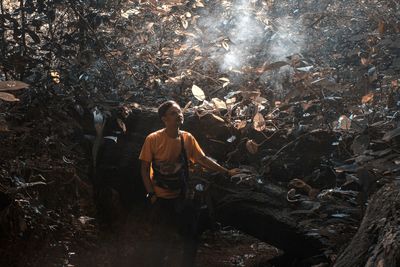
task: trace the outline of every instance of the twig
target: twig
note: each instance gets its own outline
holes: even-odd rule
[[[296,142],[301,138],[305,136],[310,134],[312,132],[308,132],[306,133],[302,135],[301,135],[292,141],[285,145],[280,149],[272,156],[270,160],[267,164],[268,167],[272,162],[272,161],[276,160],[281,152]]]
[[[308,24],[307,28],[311,28],[312,27],[322,20],[322,19],[326,17],[326,14],[322,14],[319,18],[309,25]]]
[[[11,188],[6,191],[6,194],[10,195],[15,194],[22,190],[36,186],[41,185],[48,185],[44,182],[33,182],[31,183],[25,183],[15,188]]]

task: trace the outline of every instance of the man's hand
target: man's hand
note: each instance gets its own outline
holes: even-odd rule
[[[157,196],[155,195],[151,197],[149,201],[150,201],[151,204],[154,204],[157,200]]]
[[[154,204],[156,202],[157,198],[156,193],[155,195],[154,191],[149,191],[151,192],[147,193],[146,197],[147,201],[151,204]]]
[[[240,173],[240,169],[238,168],[233,168],[235,169],[231,169],[227,171],[227,174],[231,177],[235,175]]]

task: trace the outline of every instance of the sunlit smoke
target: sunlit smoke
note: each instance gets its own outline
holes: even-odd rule
[[[233,69],[239,69],[248,63],[252,48],[258,46],[262,43],[264,36],[263,28],[260,22],[254,19],[249,1],[243,1],[243,0],[236,3],[233,9],[232,18],[230,28],[227,29],[227,36],[229,39],[229,50],[223,57],[223,59],[220,63],[220,67],[222,71]]]
[[[300,53],[304,46],[303,25],[301,20],[292,18],[287,16],[288,17],[281,17],[276,20],[275,24],[277,28],[271,37],[269,41],[269,50],[268,52],[272,60],[278,61],[279,60],[284,60],[288,56]]]
[[[251,69],[259,68],[263,65],[272,63],[277,61],[286,60],[288,56],[301,52],[304,46],[303,27],[302,21],[298,18],[295,19],[289,16],[284,16],[276,17],[261,1],[237,0],[235,1],[222,1],[220,6],[211,10],[205,9],[198,20],[196,25],[198,29],[195,33],[198,38],[189,38],[187,43],[190,47],[199,46],[203,47],[203,52],[207,54],[206,60],[201,63],[204,69],[208,66],[207,60],[211,60],[218,65],[220,71],[230,75],[234,72],[237,79],[237,73],[244,68]]]

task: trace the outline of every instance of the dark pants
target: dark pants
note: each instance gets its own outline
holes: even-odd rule
[[[190,202],[183,205],[183,201],[178,199],[158,199],[151,207],[150,222],[152,226],[152,242],[150,250],[150,254],[146,257],[149,263],[148,266],[175,266],[190,267],[194,266],[198,244],[199,232],[198,221],[199,223],[199,214],[198,210],[193,203]],[[183,253],[182,260],[177,264],[172,264],[168,254],[169,250],[174,247],[174,242],[175,245],[183,243]]]

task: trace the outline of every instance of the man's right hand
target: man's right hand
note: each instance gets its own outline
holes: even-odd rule
[[[150,204],[154,204],[156,202],[157,198],[156,193],[155,195],[154,191],[149,191],[151,192],[147,193],[146,197],[147,201],[149,201]]]
[[[149,201],[150,201],[151,204],[154,204],[157,200],[157,196],[155,195],[151,197]]]

